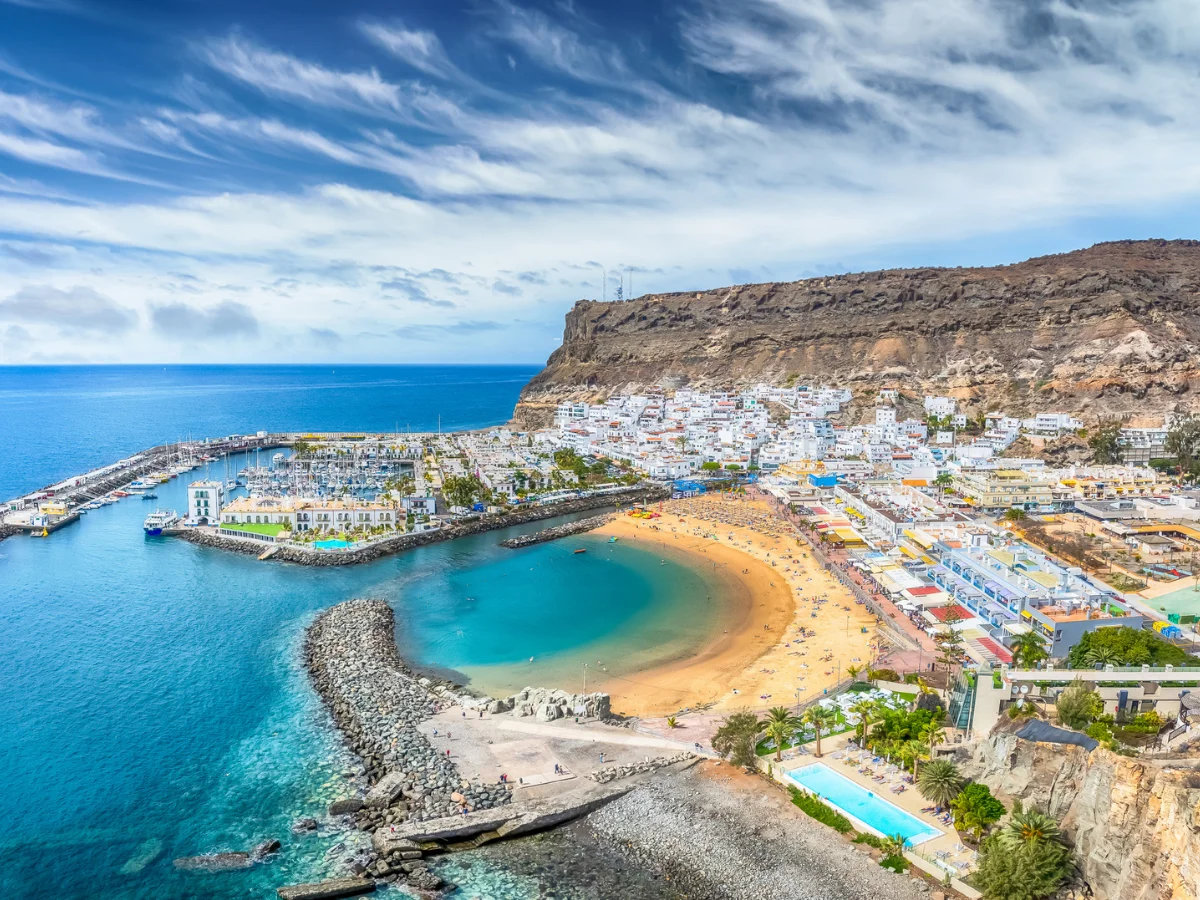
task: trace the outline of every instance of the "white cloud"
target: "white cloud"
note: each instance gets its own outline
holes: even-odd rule
[[[387,24],[379,22],[364,22],[359,23],[360,30],[369,39],[399,59],[425,74],[453,81],[469,80],[450,60],[439,38],[431,31],[409,29],[397,22]]]
[[[390,80],[374,68],[339,68],[291,56],[236,35],[202,45],[206,62],[258,94],[249,110],[215,92],[189,91],[196,105],[129,110],[139,134],[199,157],[236,160],[255,180],[218,192],[197,178],[185,190],[72,203],[41,195],[34,185],[0,175],[0,231],[26,238],[28,260],[47,242],[77,249],[53,264],[57,290],[84,284],[137,310],[139,329],[126,343],[140,359],[187,331],[208,334],[207,314],[236,295],[259,323],[221,351],[256,359],[287,346],[365,358],[446,358],[451,337],[457,358],[541,357],[555,345],[560,313],[580,294],[598,294],[599,276],[575,268],[589,261],[638,269],[637,291],[683,289],[718,283],[735,270],[793,277],[825,260],[855,258],[890,244],[950,242],[1145,210],[1200,195],[1198,88],[1192,64],[1200,47],[1200,9],[1174,0],[1137,0],[1079,8],[1051,0],[757,0],[737,5],[704,1],[683,14],[680,41],[687,58],[676,78],[654,78],[657,64],[621,54],[589,24],[587,38],[547,15],[503,3],[493,9],[486,31],[549,73],[588,83],[577,96],[561,85],[500,98],[461,75],[433,34],[396,23],[359,26],[373,42],[426,75],[444,79],[443,94],[417,82]],[[120,162],[122,156],[95,131],[111,131],[87,105],[19,102],[0,94],[0,152],[77,171]],[[16,275],[0,266],[0,298],[22,289]],[[186,328],[161,327],[163,308]]]

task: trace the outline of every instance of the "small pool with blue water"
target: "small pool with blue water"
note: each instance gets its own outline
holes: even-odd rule
[[[815,764],[787,773],[786,777],[800,788],[814,794],[880,836],[902,835],[910,846],[914,846],[941,835],[940,831],[871,791],[820,763]]]

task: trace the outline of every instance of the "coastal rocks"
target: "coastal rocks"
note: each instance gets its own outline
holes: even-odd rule
[[[352,815],[360,811],[366,804],[362,799],[354,798],[333,801],[328,808],[328,813],[330,817],[334,817],[346,815]]]
[[[281,847],[281,843],[276,839],[270,839],[259,844],[251,851],[250,856],[253,861],[259,861],[279,851]]]
[[[315,818],[305,817],[297,820],[292,824],[291,829],[294,834],[299,834],[315,832],[318,828],[318,823]]]
[[[959,762],[962,774],[987,784],[1004,803],[1017,798],[1057,817],[1076,850],[1080,876],[1088,895],[1101,900],[1156,900],[1167,896],[1179,900],[1200,899],[1200,760],[1121,756],[1103,748],[1087,751],[1084,747],[1026,740],[1002,728],[976,744],[970,757]]]
[[[511,549],[516,549],[587,532],[603,526],[613,519],[613,513],[604,514],[554,526],[531,534],[523,535],[499,542],[499,546]]]
[[[466,517],[434,530],[396,535],[348,551],[328,552],[290,544],[266,545],[258,541],[221,536],[211,529],[187,528],[176,536],[195,544],[231,552],[259,556],[268,545],[277,547],[270,559],[317,567],[340,566],[370,562],[392,554],[442,541],[454,539],[550,518],[622,503],[637,502],[649,503],[669,497],[670,490],[662,485],[649,484],[623,491],[587,496],[545,505],[525,505],[509,512]]]
[[[393,610],[380,600],[353,600],[324,611],[308,630],[304,657],[315,686],[351,749],[362,758],[370,788],[362,807],[353,813],[357,827],[369,831],[404,822],[430,819],[503,805],[509,801],[508,789],[499,785],[472,784],[464,780],[453,760],[436,750],[415,726],[448,702],[436,698],[403,664],[395,647]],[[456,802],[452,794],[457,793],[465,800]]]
[[[676,764],[699,759],[695,754],[685,751],[670,757],[658,757],[639,763],[605,767],[588,773],[585,777],[600,784],[604,784],[634,775],[647,773]]]
[[[607,719],[612,716],[609,695],[605,693],[571,694],[561,690],[525,687],[522,691],[501,700],[494,700],[487,708],[496,713],[510,711],[517,717],[534,716],[538,721],[547,722],[568,717]]]

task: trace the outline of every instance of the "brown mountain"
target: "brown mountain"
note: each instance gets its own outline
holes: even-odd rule
[[[969,411],[996,407],[1021,416],[1037,411],[1070,411],[1085,419],[1158,415],[1200,405],[1200,241],[1117,241],[1001,267],[888,270],[779,283],[742,285],[699,292],[648,295],[625,302],[579,301],[567,315],[563,343],[521,394],[515,418],[527,425],[545,424],[560,399],[601,399],[609,393],[688,384],[697,387],[798,382],[850,387],[863,401],[884,385],[916,398],[930,392],[958,397]]]

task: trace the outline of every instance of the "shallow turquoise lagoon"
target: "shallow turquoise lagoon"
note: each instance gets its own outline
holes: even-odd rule
[[[586,537],[513,551],[497,547],[505,531],[424,547],[362,567],[307,568],[220,552],[141,532],[146,508],[136,497],[94,511],[46,540],[19,536],[0,543],[0,821],[0,898],[236,898],[273,896],[275,886],[328,873],[344,852],[325,857],[339,837],[292,838],[288,826],[298,816],[319,813],[331,799],[346,794],[345,757],[298,663],[303,629],[319,609],[354,596],[383,597],[396,608],[401,651],[420,664],[468,672],[481,666],[494,690],[548,682],[571,688],[585,660],[621,672],[623,665],[673,657],[704,640],[713,628],[717,599],[702,575],[647,551]],[[284,852],[273,862],[245,872],[205,875],[174,871],[174,857],[246,848],[271,836],[284,840]],[[160,486],[158,506],[183,509],[185,476]],[[591,553],[573,554],[583,540]]]

